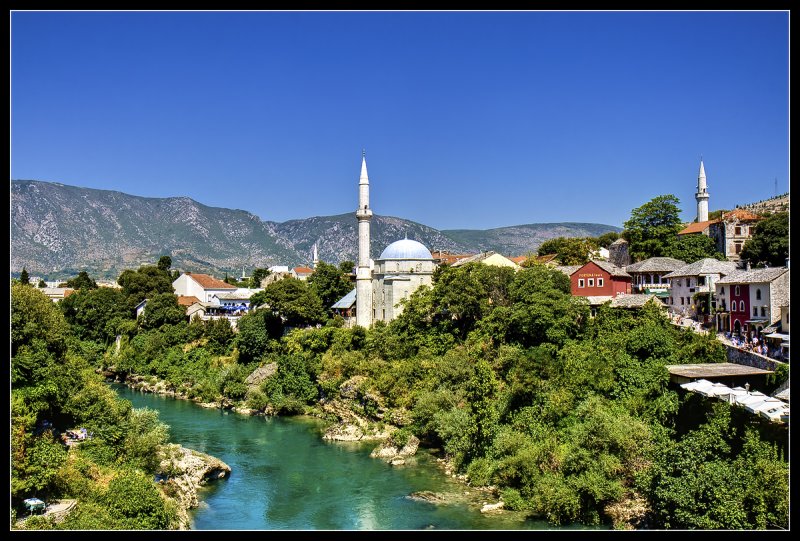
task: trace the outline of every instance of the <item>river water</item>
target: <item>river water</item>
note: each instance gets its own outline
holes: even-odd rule
[[[130,400],[135,408],[146,407],[160,411],[160,419],[170,426],[170,441],[214,456],[228,464],[233,470],[228,478],[210,482],[199,494],[200,506],[192,512],[193,530],[415,530],[419,529],[482,530],[554,529],[545,522],[526,520],[517,513],[504,512],[499,515],[481,515],[478,504],[467,499],[439,505],[407,498],[412,492],[425,491],[462,496],[471,489],[445,475],[431,455],[421,448],[413,459],[414,465],[392,466],[368,455],[377,443],[329,442],[321,438],[321,421],[306,417],[274,417],[248,416],[216,409],[204,409],[192,402],[136,391],[115,383],[114,388],[120,397]],[[583,529],[577,524],[568,529]]]

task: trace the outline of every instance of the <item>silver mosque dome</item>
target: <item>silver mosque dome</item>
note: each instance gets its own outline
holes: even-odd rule
[[[432,259],[432,254],[424,245],[419,242],[405,238],[394,242],[385,248],[381,254],[379,259]]]

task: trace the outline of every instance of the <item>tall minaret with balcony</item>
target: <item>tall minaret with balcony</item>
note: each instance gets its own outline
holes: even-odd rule
[[[365,157],[365,151],[362,150],[362,161],[359,185],[359,203],[356,215],[358,222],[358,261],[356,279],[356,324],[366,328],[371,327],[373,319],[372,276],[370,265],[370,222],[373,213],[369,207],[369,182]]]
[[[698,177],[697,192],[695,196],[697,203],[697,215],[696,222],[703,222],[708,220],[708,203],[709,195],[707,191],[706,177],[703,162],[701,157],[699,174]]]

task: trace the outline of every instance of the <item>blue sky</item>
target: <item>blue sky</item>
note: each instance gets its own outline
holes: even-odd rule
[[[711,211],[768,198],[789,189],[788,11],[633,12],[20,12],[11,13],[11,178],[43,180],[151,197],[188,196],[205,205],[243,209],[271,221],[355,212],[362,147],[366,149],[374,213],[410,219],[439,229],[482,229],[530,223],[572,221],[622,225],[633,209],[666,192],[679,197],[684,221],[693,220],[699,159],[704,157]]]

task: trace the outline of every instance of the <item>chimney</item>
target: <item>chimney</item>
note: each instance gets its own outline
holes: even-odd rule
[[[750,271],[751,269],[751,265],[749,260],[745,260],[745,270]]]

